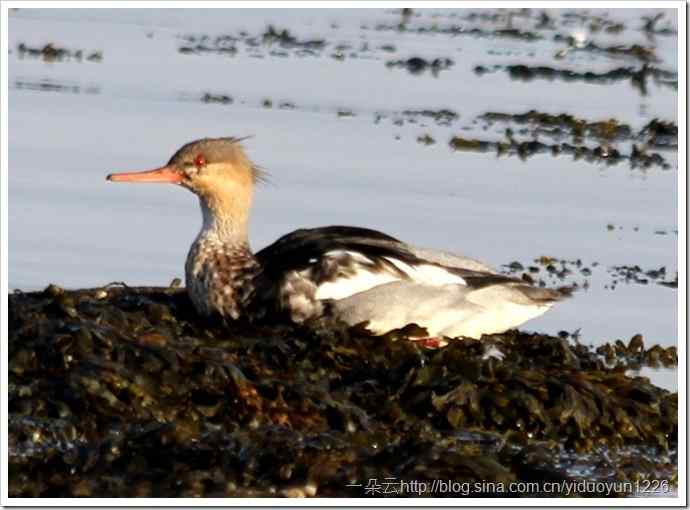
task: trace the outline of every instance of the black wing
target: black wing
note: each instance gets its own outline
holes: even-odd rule
[[[313,264],[314,259],[318,260],[327,252],[338,250],[357,252],[367,257],[373,261],[388,266],[392,265],[384,257],[394,258],[411,265],[428,264],[410,251],[405,244],[395,238],[381,232],[364,228],[344,226],[330,226],[317,228],[296,230],[280,238],[272,244],[259,251],[256,256],[263,269],[264,275],[270,278],[278,279],[287,271],[304,269]],[[477,288],[495,284],[511,282],[525,284],[522,280],[503,275],[447,266],[440,266],[464,279],[470,287]]]
[[[301,229],[287,234],[255,254],[266,274],[281,274],[287,271],[304,269],[309,266],[314,259],[318,259],[328,252],[338,250],[359,252],[375,261],[385,257],[393,257],[409,263],[418,263],[419,259],[410,252],[399,240],[378,231],[363,228],[342,226],[329,226],[310,229]]]

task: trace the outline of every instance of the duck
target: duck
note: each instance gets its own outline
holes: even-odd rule
[[[186,289],[194,309],[202,317],[220,316],[222,320],[286,321],[301,325],[325,317],[352,327],[358,326],[376,337],[414,325],[418,332],[414,339],[446,344],[446,339],[465,337],[479,339],[485,335],[505,332],[543,314],[556,303],[571,295],[571,288],[543,288],[499,272],[480,261],[452,253],[418,247],[376,230],[350,226],[330,226],[300,229],[287,234],[256,253],[250,249],[248,226],[255,188],[267,180],[267,173],[248,158],[242,144],[244,138],[220,137],[195,140],[180,147],[164,166],[150,170],[108,174],[107,181],[137,183],[166,183],[184,187],[198,196],[202,219],[201,228],[190,248],[185,265]]]

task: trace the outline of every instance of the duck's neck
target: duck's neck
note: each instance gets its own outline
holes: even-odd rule
[[[216,198],[207,199],[203,197],[199,197],[202,219],[202,226],[197,241],[207,241],[233,248],[245,248],[249,251],[248,233],[249,203],[246,208],[242,210],[233,203],[234,207],[228,207],[224,201]]]
[[[186,276],[187,290],[197,311],[203,315],[211,315],[215,313],[236,319],[242,315],[253,294],[254,279],[260,268],[250,249],[247,235],[248,217],[248,203],[246,208],[237,207],[229,209],[227,203],[223,204],[199,197],[203,218],[202,228],[190,250],[186,265]],[[237,202],[230,205],[237,206]]]

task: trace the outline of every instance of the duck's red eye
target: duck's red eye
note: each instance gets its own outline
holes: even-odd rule
[[[196,167],[202,167],[206,165],[206,161],[203,155],[199,154],[200,155],[197,155],[194,162]]]

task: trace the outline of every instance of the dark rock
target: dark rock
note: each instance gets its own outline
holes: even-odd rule
[[[511,331],[478,339],[453,340],[445,349],[426,349],[405,337],[419,332],[413,327],[379,339],[326,321],[316,321],[310,328],[221,323],[198,319],[182,289],[109,287],[104,297],[96,289],[11,294],[9,298],[9,495],[15,497],[129,497],[298,496],[503,495],[497,486],[512,481],[569,480],[586,465],[591,480],[628,480],[640,473],[649,478],[672,479],[677,470],[677,394],[653,386],[646,378],[625,376],[627,368],[677,360],[677,352],[655,346],[647,350],[638,339],[594,350],[562,338]],[[495,483],[481,493],[434,492],[431,480]],[[384,493],[386,477],[407,490]],[[74,308],[75,314],[64,314],[56,300]],[[367,485],[378,479],[379,488]]]

